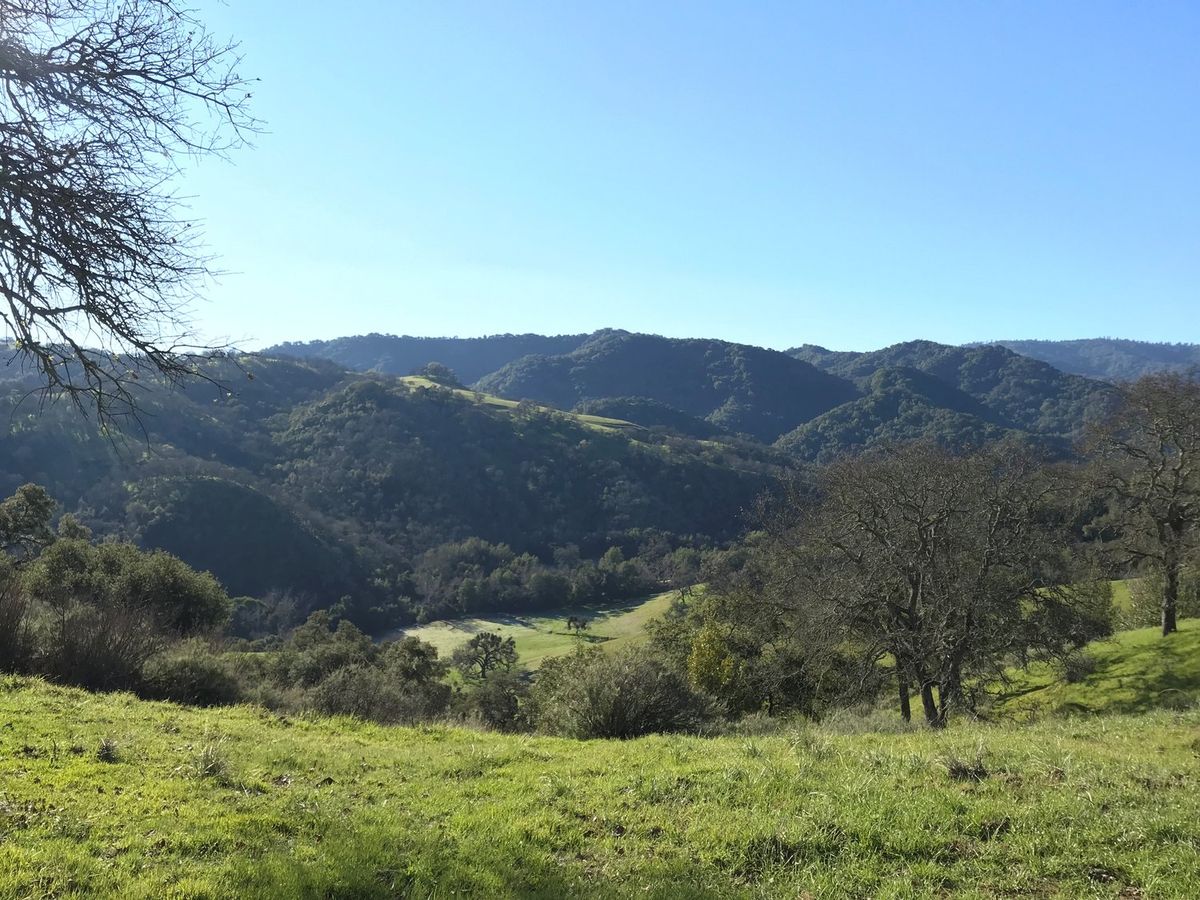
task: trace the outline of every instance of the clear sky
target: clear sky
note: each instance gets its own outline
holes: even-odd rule
[[[194,313],[201,332],[246,346],[367,332],[468,336],[499,332],[565,333],[615,327],[680,336],[710,336],[780,348],[806,343],[861,350],[918,337],[954,343],[999,338],[1108,336],[1200,342],[1200,5],[1193,2],[680,2],[282,2],[278,0],[196,0],[200,14],[215,32],[241,40],[246,73],[262,77],[253,102],[268,131],[230,164],[206,160],[180,181],[226,275]]]

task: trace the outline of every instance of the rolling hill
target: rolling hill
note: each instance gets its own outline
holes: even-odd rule
[[[572,353],[550,356],[530,356],[513,362],[478,382],[479,389],[514,399],[528,398],[564,409],[613,398],[638,398],[707,422],[731,434],[745,434],[766,443],[806,421],[858,396],[856,388],[843,378],[825,374],[813,366],[776,351],[713,340],[672,339],[617,331],[597,332]],[[654,416],[662,417],[661,407]]]
[[[742,529],[741,513],[769,483],[785,457],[765,447],[741,447],[652,435],[632,423],[610,417],[567,413],[470,391],[444,388],[425,379],[354,373],[325,361],[245,357],[207,361],[205,374],[224,387],[195,382],[182,391],[145,383],[140,430],[123,437],[102,434],[64,402],[38,410],[18,387],[0,393],[0,411],[9,427],[0,433],[0,490],[6,497],[24,482],[38,482],[100,536],[113,535],[174,552],[190,563],[213,572],[235,595],[276,596],[302,610],[333,605],[343,598],[363,612],[365,625],[410,620],[423,593],[411,576],[423,555],[444,545],[476,538],[495,545],[500,556],[531,554],[534,561],[513,561],[528,577],[563,547],[585,560],[596,560],[615,544],[632,556],[647,542],[663,549],[730,540]]]
[[[1134,380],[1143,375],[1163,371],[1188,371],[1200,367],[1200,345],[1181,343],[1157,343],[1107,338],[1056,341],[1036,340],[1008,340],[992,342],[1025,356],[1043,361],[1065,372],[1111,382]]]
[[[588,335],[545,336],[530,334],[517,335],[507,334],[476,338],[444,338],[374,334],[280,344],[263,351],[261,355],[330,360],[347,369],[358,371],[375,371],[383,374],[408,375],[431,362],[439,362],[453,369],[463,382],[471,383],[517,359],[532,354],[553,354],[568,353],[584,342]]]

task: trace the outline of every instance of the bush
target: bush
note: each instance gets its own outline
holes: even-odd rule
[[[198,706],[213,706],[234,704],[241,699],[241,688],[238,680],[225,662],[202,645],[186,644],[172,651],[149,660],[144,669],[144,683],[142,693],[147,697]]]
[[[529,693],[528,683],[519,675],[511,672],[498,671],[491,674],[472,690],[459,696],[457,707],[459,712],[489,728],[502,731],[519,731],[526,725],[524,705]]]
[[[532,714],[535,725],[542,731],[581,739],[600,738],[626,739],[657,732],[699,731],[715,719],[719,711],[713,700],[695,691],[683,676],[665,666],[642,648],[632,648],[610,655],[597,648],[546,661],[540,670],[531,695]]]
[[[25,672],[29,665],[33,648],[28,599],[19,582],[10,559],[0,553],[0,671],[15,673]]]
[[[334,672],[313,689],[308,703],[315,711],[328,715],[344,715],[385,723],[409,723],[429,719],[444,711],[451,692],[447,686],[438,682],[406,683],[390,677],[386,670],[364,665],[351,665]]]
[[[1099,664],[1095,657],[1087,653],[1077,652],[1065,657],[1060,664],[1062,678],[1069,684],[1077,684],[1084,681],[1097,670]]]

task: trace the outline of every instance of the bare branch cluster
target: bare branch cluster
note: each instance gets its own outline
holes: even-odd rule
[[[49,392],[65,394],[105,418],[134,406],[132,391],[141,373],[156,372],[175,380],[191,373],[191,356],[205,351],[190,333],[187,310],[212,269],[170,183],[181,157],[222,154],[244,143],[257,125],[248,111],[250,82],[239,74],[237,45],[215,41],[189,11],[168,0],[0,0],[0,317],[12,337],[13,359],[32,366]]]

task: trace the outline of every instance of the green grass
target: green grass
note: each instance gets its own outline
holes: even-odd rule
[[[1110,639],[1092,643],[1085,652],[1094,662],[1095,669],[1078,683],[1068,684],[1049,665],[1036,665],[1027,672],[1014,675],[1014,684],[997,708],[1004,713],[1019,716],[1065,713],[1130,713],[1161,707],[1186,706],[1200,703],[1200,619],[1181,619],[1177,633],[1164,638],[1157,627],[1120,632]]]
[[[536,669],[544,659],[570,652],[581,643],[587,646],[598,645],[610,650],[643,640],[645,623],[667,611],[675,592],[671,591],[641,600],[599,607],[573,607],[550,611],[539,615],[507,615],[439,621],[402,630],[404,635],[414,635],[436,647],[443,659],[478,632],[490,631],[515,640],[521,665]],[[581,616],[592,621],[588,629],[579,637],[568,631],[565,620],[571,616]]]
[[[1031,725],[953,727],[948,732],[848,733],[805,727],[772,737],[655,737],[629,742],[586,742],[481,733],[445,727],[388,728],[341,720],[286,719],[254,708],[195,710],[11,679],[0,680],[0,897],[325,897],[740,897],[887,898],[1110,897],[1195,898],[1200,890],[1200,712],[1048,720]],[[950,761],[983,762],[977,780],[950,777]],[[96,752],[107,738],[115,755],[104,763]]]
[[[1120,612],[1129,613],[1132,609],[1132,600],[1131,589],[1134,579],[1124,579],[1110,582],[1113,604]]]
[[[492,409],[510,412],[518,408],[519,402],[465,388],[449,388],[423,376],[407,376],[399,379],[412,387],[448,390],[457,395]],[[645,430],[641,426],[624,420],[569,412],[535,404],[536,408],[543,411],[558,413],[570,417],[585,427],[601,431],[623,433],[633,436]]]

